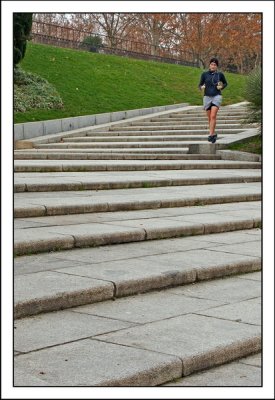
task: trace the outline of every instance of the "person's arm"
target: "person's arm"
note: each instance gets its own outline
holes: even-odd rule
[[[220,80],[223,82],[223,86],[222,91],[228,84],[225,77],[223,73],[220,74]]]
[[[205,84],[205,75],[206,74],[202,73],[198,87],[201,91],[202,90],[202,86],[206,85]]]

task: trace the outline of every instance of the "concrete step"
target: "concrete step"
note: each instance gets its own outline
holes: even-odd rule
[[[130,137],[138,137],[142,142],[142,138],[149,136],[155,137],[170,136],[192,136],[197,140],[198,136],[204,136],[205,141],[207,138],[208,128],[198,130],[178,130],[174,129],[170,130],[145,130],[141,131],[137,130],[126,130],[128,131],[112,130],[108,131],[104,130],[91,132],[83,132],[73,136],[67,137],[63,137],[62,140],[67,139],[84,138],[91,138],[90,137],[99,139],[103,137],[109,138],[116,137],[121,137],[125,138]],[[216,129],[217,134],[230,135],[239,133],[244,130],[236,129]]]
[[[138,148],[140,149],[153,148],[157,149],[160,148],[164,149],[169,148],[177,148],[179,147],[184,148],[185,153],[188,149],[188,143],[197,143],[198,141],[197,137],[194,136],[186,137],[186,141],[174,142],[163,141],[150,143],[137,141],[133,142],[108,142],[99,142],[95,143],[91,142],[77,143],[72,142],[62,143],[58,143],[36,144],[35,148],[45,149],[50,148],[54,149],[73,148],[78,149],[87,148],[99,149],[117,149],[121,149],[124,153],[127,148],[127,153],[130,148],[136,149]],[[202,137],[198,140],[204,143],[208,143],[206,136]]]
[[[183,113],[184,122],[169,120],[167,125],[179,128],[166,130],[167,122],[163,120],[149,125],[147,117],[137,119],[132,127],[145,129],[129,131],[128,123],[119,124],[123,129],[107,131],[108,127],[82,130],[58,136],[62,143],[50,143],[53,138],[47,137],[33,150],[15,152],[14,235],[14,314],[15,386],[125,386],[188,385],[187,378],[199,382],[198,372],[244,357],[261,351],[261,163],[255,162],[223,160],[215,152],[216,146],[207,143],[206,128],[200,135],[191,122],[195,120],[198,127],[207,125],[202,107],[194,107],[190,114]],[[223,107],[219,116],[222,129],[232,129],[243,115],[234,108]],[[249,383],[256,376],[249,365]],[[237,360],[230,371],[241,371]],[[186,152],[203,152],[203,157]],[[234,133],[218,135],[233,138]],[[203,376],[201,381],[215,382]],[[194,133],[186,140],[191,128]],[[182,118],[170,112],[171,117]],[[195,151],[194,144],[201,148]]]
[[[15,274],[15,318],[20,318],[44,312],[53,311],[123,297],[145,292],[212,279],[224,277],[236,274],[261,270],[261,229],[246,229],[237,231],[171,239],[158,240],[140,243],[129,243],[103,247],[68,250],[54,253],[16,257],[14,266]],[[237,288],[232,287],[233,293],[237,293]],[[200,293],[195,297],[201,297]]]
[[[63,160],[59,161],[51,160],[42,161],[32,160],[15,160],[14,165],[14,172],[60,172],[107,171],[124,171],[165,170],[172,170],[209,169],[260,169],[262,164],[258,162],[238,161],[216,160],[169,160],[165,161],[157,160],[152,161],[150,160],[139,160],[124,162],[113,160],[102,161],[100,160],[95,161],[91,160],[83,160],[80,162],[76,160]]]
[[[172,191],[171,186],[150,188],[123,189],[119,189],[95,191],[93,190],[54,192],[50,194],[46,192],[33,192],[15,193],[14,200],[14,217],[17,218],[37,216],[56,215],[97,212],[128,210],[134,210],[171,207],[179,207],[210,204],[250,201],[257,201],[261,199],[261,184],[258,182],[244,183],[210,184],[200,187],[200,185],[182,186],[174,186]]]
[[[68,143],[101,143],[110,143],[111,145],[115,142],[124,143],[128,146],[128,142],[140,143],[145,142],[153,142],[152,147],[158,142],[177,142],[188,141],[192,140],[201,141],[206,141],[207,139],[206,135],[199,135],[201,134],[193,135],[184,135],[180,134],[174,135],[171,134],[167,135],[161,134],[163,135],[154,135],[148,134],[143,136],[141,135],[133,135],[121,136],[123,135],[116,136],[112,136],[90,137],[92,136],[84,137],[80,136],[80,137],[63,138],[61,142]],[[226,136],[224,135],[219,137],[222,138]]]
[[[115,136],[111,136],[91,137],[93,136],[85,137],[81,137],[63,138],[62,142],[67,143],[92,143],[96,142],[102,143],[107,142],[105,143],[120,142],[118,143],[126,142],[124,143],[131,142],[137,143],[146,142],[161,142],[165,141],[172,142],[180,142],[190,140],[194,140],[205,141],[206,139],[205,135],[178,135],[163,135],[165,134],[159,135],[154,135],[148,134],[143,136],[139,134],[139,135],[129,135],[124,136],[120,135]],[[154,143],[151,145],[153,146],[156,144]]]
[[[150,124],[149,126],[137,125],[120,126],[116,126],[110,127],[110,131],[130,132],[133,131],[162,131],[162,132],[174,130],[178,130],[183,131],[190,134],[193,134],[193,132],[203,132],[209,129],[208,124],[205,124],[185,126],[184,124],[179,124],[175,125],[171,124],[161,125],[156,125]],[[216,130],[217,133],[237,133],[245,129],[239,125],[241,124],[233,124],[233,125],[222,127],[224,126],[218,126]]]
[[[120,148],[107,148],[101,149],[85,147],[85,145],[76,143],[71,148],[71,145],[60,143],[55,143],[40,145],[39,144],[40,148],[35,148],[34,150],[45,152],[53,151],[52,152],[60,151],[68,153],[78,152],[90,154],[100,153],[101,154],[129,154],[161,154],[178,154],[183,155],[188,154],[189,148],[185,146],[191,144],[196,144],[198,143],[193,141],[191,142],[184,142],[185,147],[170,148],[166,147],[156,148],[157,147],[135,148],[126,148],[128,149]]]
[[[185,377],[177,379],[165,384],[159,386],[188,387],[236,387],[262,387],[262,352],[256,353],[216,367],[209,368]]]
[[[208,129],[209,124],[207,120],[201,121],[195,121],[192,123],[180,120],[174,120],[170,119],[170,122],[167,118],[165,121],[160,121],[162,120],[146,122],[132,123],[127,126],[136,127],[146,127],[150,126],[155,127],[159,127],[160,130],[164,127],[172,127],[169,129],[184,129],[186,130],[191,129],[195,130],[196,129]],[[228,127],[242,129],[249,128],[252,126],[249,124],[243,124],[239,122],[233,121],[225,123],[221,123],[220,121],[217,121],[216,128],[221,129],[228,129]]]
[[[144,215],[144,211],[138,211],[118,216],[114,213],[108,213],[105,207],[103,214],[94,213],[88,214],[88,207],[85,215],[76,214],[78,208],[81,203],[85,213],[85,207],[80,199],[73,209],[71,204],[68,211],[68,204],[59,204],[59,206],[47,207],[47,216],[37,219],[19,220],[16,224],[14,238],[14,255],[20,255],[43,252],[55,251],[80,247],[92,247],[110,244],[133,242],[176,237],[181,236],[190,236],[244,229],[251,229],[261,226],[261,212],[259,202],[250,202],[247,194],[247,200],[240,204],[220,204],[212,207],[204,204],[222,202],[222,198],[206,198],[207,202],[202,197],[200,204],[205,205],[200,209],[187,209],[179,204],[170,210],[175,200],[166,200],[160,210],[151,210]],[[119,205],[118,210],[127,211],[125,205],[114,203],[115,209]],[[33,212],[31,208],[22,210],[25,214]],[[136,210],[133,206],[130,202],[130,210]],[[107,205],[100,203],[99,208]],[[51,204],[50,199],[43,200]],[[96,203],[91,205],[96,209]],[[71,213],[77,215],[63,215]],[[213,214],[213,209],[218,211]],[[141,208],[145,210],[146,205]],[[78,211],[83,214],[82,210]]]
[[[171,187],[148,188],[132,189],[113,189],[112,192],[102,190],[98,192],[86,190],[85,191],[55,192],[49,193],[45,192],[31,193],[33,192],[15,193],[14,200],[14,217],[18,218],[60,215],[86,213],[122,211],[153,209],[172,207],[182,207],[236,202],[257,201],[261,201],[261,188],[258,182],[244,184],[239,183],[231,184],[210,184],[201,189],[199,185],[195,186],[174,187],[171,194]]]
[[[85,386],[153,386],[162,385],[177,379],[194,379],[195,373],[261,352],[261,290],[260,273],[256,272],[200,283],[200,269],[197,268],[198,279],[192,284],[187,284],[159,292],[147,293],[125,298],[118,298],[115,302],[111,300],[100,303],[76,307],[61,311],[15,320],[14,343],[16,354],[14,361],[15,386],[83,386],[85,381]],[[73,275],[66,275],[63,270],[64,279],[71,277],[80,278],[75,270]],[[21,275],[22,280],[26,280],[26,276]]]
[[[192,160],[190,159],[204,160],[208,159],[217,160],[221,159],[221,156],[216,154],[190,154],[182,153],[184,154],[161,153],[151,154],[153,153],[132,153],[134,152],[129,153],[93,152],[81,151],[74,149],[64,149],[61,151],[54,149],[48,149],[46,152],[42,149],[27,150],[29,151],[21,150],[16,150],[14,153],[14,159],[64,159],[62,160],[71,159],[78,160],[82,159],[99,160]]]
[[[254,169],[252,170],[236,170],[219,170],[218,175],[209,176],[209,170],[186,170],[183,177],[182,172],[174,171],[156,171],[152,172],[148,171],[115,172],[110,173],[98,172],[88,173],[90,172],[76,172],[68,174],[64,172],[38,173],[16,173],[14,177],[14,192],[21,192],[61,191],[70,190],[92,190],[137,188],[142,187],[147,188],[169,186],[203,185],[208,184],[261,182],[261,171]]]
[[[233,117],[233,116],[240,117],[240,116],[245,117],[247,116],[247,110],[233,110],[225,109],[223,106],[219,111],[219,116]],[[184,111],[180,111],[171,113],[170,115],[175,116],[183,116],[181,117],[188,116],[200,116],[205,115],[205,111],[202,107],[199,109],[195,109]]]
[[[152,117],[149,121],[140,122],[141,125],[145,123],[147,124],[151,122],[150,121],[158,123],[158,122],[163,123],[167,122],[168,123],[174,123],[181,122],[185,124],[186,125],[191,125],[195,124],[202,123],[206,124],[208,121],[207,116],[197,116],[196,118],[188,117],[180,117],[172,116],[172,114],[169,118],[169,116]],[[241,124],[242,118],[235,117],[235,118],[228,117],[228,118],[224,117],[220,118],[218,113],[217,120],[217,125],[222,124]]]

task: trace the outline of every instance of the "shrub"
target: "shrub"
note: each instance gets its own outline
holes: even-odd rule
[[[16,65],[24,58],[26,50],[27,42],[30,36],[32,25],[32,13],[14,13],[13,18],[13,35],[14,49],[13,62],[14,66]]]
[[[102,38],[98,36],[94,35],[96,36],[88,36],[83,39],[82,43],[83,47],[85,47],[89,49],[89,51],[94,52],[98,52],[98,49],[103,47]]]
[[[248,106],[250,110],[248,122],[262,123],[262,74],[261,67],[258,67],[252,71],[248,76],[247,83],[245,89],[245,97],[249,104]]]
[[[55,88],[45,79],[35,74],[23,71],[22,69],[17,66],[14,69],[14,112],[23,112],[35,109],[59,109],[63,107],[63,103],[61,98]]]

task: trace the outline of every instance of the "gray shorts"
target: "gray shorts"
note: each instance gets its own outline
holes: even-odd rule
[[[218,107],[219,108],[222,102],[222,97],[221,95],[217,95],[212,97],[208,96],[204,96],[203,98],[203,102],[204,110],[207,110],[211,105],[212,104]]]

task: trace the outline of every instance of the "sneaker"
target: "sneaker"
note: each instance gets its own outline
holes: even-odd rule
[[[212,138],[211,142],[214,143],[215,143],[217,139],[217,135],[214,135],[210,138]]]
[[[209,135],[208,138],[208,142],[212,142],[212,135]]]

